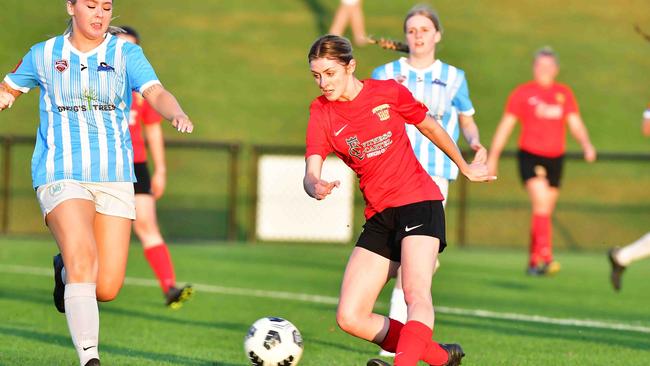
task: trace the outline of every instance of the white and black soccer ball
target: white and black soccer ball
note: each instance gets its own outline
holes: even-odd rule
[[[302,337],[298,329],[290,322],[282,318],[272,317],[266,317],[258,320],[251,326],[244,340],[244,349],[250,361],[252,366],[296,366],[300,360],[303,350],[303,342]]]

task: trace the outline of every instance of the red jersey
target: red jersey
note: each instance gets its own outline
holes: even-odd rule
[[[566,120],[568,115],[572,113],[579,113],[578,106],[572,91],[568,86],[556,83],[549,87],[543,87],[533,81],[524,84],[516,88],[509,97],[506,107],[506,112],[515,115],[520,122],[522,127],[519,142],[520,149],[533,154],[551,158],[559,157],[564,154],[566,147]]]
[[[317,98],[312,102],[306,140],[306,156],[319,155],[324,159],[333,152],[355,172],[360,181],[360,188],[366,203],[365,215],[367,219],[387,208],[400,206],[428,200],[442,200],[443,198],[438,188],[415,157],[406,132],[405,123],[418,124],[424,120],[428,109],[421,103],[416,101],[409,90],[393,80],[375,80],[369,79],[363,81],[364,86],[356,98],[347,102],[329,101],[323,96]]]
[[[142,130],[142,124],[149,125],[159,123],[163,120],[161,117],[139,93],[133,92],[132,99],[133,100],[130,112],[129,128],[133,147],[134,157],[134,163],[144,163],[147,159],[147,155]]]

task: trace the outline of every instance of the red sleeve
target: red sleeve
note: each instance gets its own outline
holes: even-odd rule
[[[416,100],[408,89],[404,86],[391,79],[390,82],[393,83],[397,90],[397,101],[395,106],[396,110],[401,116],[405,118],[406,122],[410,124],[419,124],[425,119],[428,108],[422,103]]]
[[[141,117],[143,124],[148,125],[159,123],[162,121],[162,118],[148,102],[144,99],[141,111]]]
[[[505,112],[513,115],[520,119],[522,115],[522,107],[521,98],[522,94],[520,88],[516,88],[509,96],[505,108]]]
[[[327,126],[326,119],[327,117],[322,108],[319,101],[315,100],[310,107],[310,113],[306,136],[306,150],[305,157],[308,157],[312,155],[319,155],[324,159],[326,159],[327,155],[333,152],[333,149],[328,139],[326,127]]]
[[[567,115],[571,113],[579,113],[579,108],[575,97],[574,94],[571,89],[567,87],[566,92],[566,101],[564,107],[566,116]]]

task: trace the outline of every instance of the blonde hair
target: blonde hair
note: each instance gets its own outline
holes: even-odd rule
[[[417,15],[421,15],[426,17],[431,20],[435,27],[437,31],[442,33],[442,26],[437,12],[427,5],[423,4],[418,4],[411,8],[405,17],[403,25],[404,33],[408,30],[406,28],[408,20],[412,17]]]
[[[107,32],[113,35],[114,35],[121,33],[125,33],[125,32],[122,28],[114,26],[109,26]],[[67,35],[72,33],[73,29],[73,22],[72,18],[70,18],[67,23],[67,27],[63,34],[63,35]],[[71,4],[74,5],[77,3],[77,0],[66,0],[66,2]]]

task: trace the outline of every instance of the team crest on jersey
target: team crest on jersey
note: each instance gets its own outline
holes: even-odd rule
[[[69,67],[69,63],[68,60],[63,59],[55,61],[55,69],[61,73],[65,72]]]
[[[390,109],[390,105],[388,104],[383,104],[373,108],[372,113],[378,116],[380,120],[381,121],[385,121],[389,119],[390,115],[389,111]]]
[[[565,98],[564,94],[560,93],[557,93],[555,96],[556,101],[560,104],[564,104],[565,100]]]
[[[408,78],[404,75],[401,75],[401,74],[394,77],[394,80],[401,84],[405,82],[407,79]]]
[[[351,137],[350,137],[345,140],[349,147],[349,155],[358,158],[359,160],[363,160],[364,158],[364,153],[363,148],[360,143],[357,136],[353,136]]]

